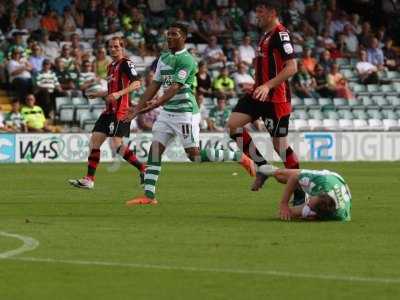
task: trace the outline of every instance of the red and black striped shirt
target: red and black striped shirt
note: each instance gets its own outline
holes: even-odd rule
[[[114,61],[108,65],[107,70],[108,94],[111,94],[119,91],[127,87],[134,81],[139,80],[139,78],[135,69],[133,62],[125,57],[117,61]],[[106,108],[104,113],[112,113],[116,114],[117,120],[120,120],[126,113],[131,105],[130,98],[130,94],[126,94],[121,97],[115,101],[108,101]]]
[[[274,29],[269,32],[264,34],[260,41],[257,51],[257,55],[255,61],[255,88],[269,81],[278,75],[283,69],[286,61],[290,60],[295,58],[294,50],[289,32],[282,24],[278,24]],[[268,97],[269,101],[275,103],[277,116],[283,116],[291,113],[291,96],[288,80],[280,84],[271,90]]]

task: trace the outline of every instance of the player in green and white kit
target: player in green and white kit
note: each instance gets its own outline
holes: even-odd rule
[[[280,218],[283,220],[289,220],[292,218],[330,220],[351,221],[351,196],[349,188],[345,181],[339,174],[326,170],[321,171],[301,169],[302,170],[288,169],[278,169],[270,165],[265,165],[260,168],[260,172],[268,176],[274,176],[278,182],[286,184],[286,186],[280,202]],[[289,207],[289,202],[294,190],[299,186],[306,194],[306,202],[301,205]]]
[[[194,58],[185,48],[185,44],[187,33],[186,27],[178,23],[169,26],[167,38],[169,51],[162,54],[159,58],[153,83],[147,88],[137,106],[126,115],[125,121],[132,120],[137,114],[149,111],[159,106],[164,106],[153,127],[153,139],[148,158],[145,176],[145,196],[136,198],[127,202],[127,205],[156,204],[155,193],[156,185],[161,169],[161,157],[168,144],[175,136],[179,138],[188,156],[191,161],[218,161],[229,160],[238,161],[247,169],[254,168],[251,160],[240,152],[235,152],[227,150],[216,150],[212,149],[199,151],[200,113],[193,91],[197,69],[197,64]],[[161,88],[162,96],[154,98]]]

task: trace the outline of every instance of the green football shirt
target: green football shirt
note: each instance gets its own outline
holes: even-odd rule
[[[348,187],[345,181],[339,174],[326,170],[319,171],[313,170],[302,170],[299,176],[299,184],[305,193],[311,196],[316,196],[320,194],[325,193],[332,197],[336,203],[336,211],[333,215],[328,217],[328,219],[336,220],[349,221],[351,220],[351,195]]]
[[[180,83],[182,86],[178,93],[173,97],[164,105],[163,109],[170,112],[181,113],[187,112],[198,113],[199,109],[193,92],[197,70],[197,63],[191,54],[185,49],[184,49],[175,53],[165,52],[160,56],[157,66],[154,80],[160,83],[163,91],[167,90],[173,83]]]

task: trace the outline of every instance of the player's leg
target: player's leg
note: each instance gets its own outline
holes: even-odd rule
[[[113,150],[114,151],[122,157],[126,161],[133,166],[139,170],[140,174],[141,181],[140,182],[142,185],[144,182],[144,178],[145,164],[139,161],[137,157],[134,152],[130,150],[128,146],[123,144],[123,140],[122,137],[112,137],[111,140],[111,146]]]
[[[170,141],[175,135],[174,131],[167,120],[167,116],[160,114],[158,120],[154,123],[153,128],[153,141],[149,153],[147,162],[147,166],[145,171],[144,182],[144,196],[138,197],[131,200],[126,203],[128,206],[139,205],[143,205],[150,204],[152,205],[157,204],[156,195],[156,186],[161,170],[161,165],[162,155],[164,152],[166,147]]]
[[[90,189],[94,187],[95,175],[98,165],[100,161],[100,148],[101,146],[107,138],[106,133],[94,131],[90,137],[88,162],[87,173],[85,177],[81,179],[73,179],[69,180],[70,184],[76,187]]]
[[[272,132],[270,131],[274,148],[282,160],[284,164],[286,169],[300,169],[300,166],[298,158],[296,154],[288,142],[287,133],[288,135],[289,116],[286,116],[274,121],[276,124],[272,126]],[[305,193],[299,188],[295,190],[294,195],[293,201],[294,205],[298,205],[302,204],[305,200]]]

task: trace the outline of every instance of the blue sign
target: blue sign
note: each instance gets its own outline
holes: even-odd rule
[[[13,134],[0,134],[0,163],[14,163],[15,161],[15,135]]]
[[[332,161],[334,157],[330,154],[332,149],[333,149],[334,143],[333,135],[329,133],[307,133],[309,134],[305,134],[305,139],[309,141],[310,147],[310,160],[319,160]]]

